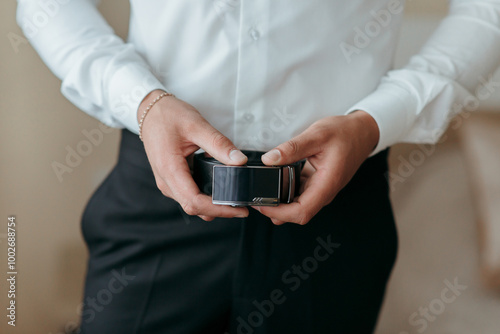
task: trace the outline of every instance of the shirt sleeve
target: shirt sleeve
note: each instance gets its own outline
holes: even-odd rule
[[[377,122],[380,132],[380,139],[374,154],[398,142],[425,143],[435,143],[445,131],[450,119],[464,108],[471,111],[477,108],[479,102],[498,92],[492,92],[500,87],[497,83],[492,82],[492,75],[500,61],[500,0],[451,0],[449,13],[419,53],[411,58],[406,67],[388,72],[374,92],[349,109],[348,113],[358,109],[368,112]]]
[[[47,65],[62,82],[61,93],[78,107],[107,125],[121,128],[125,127],[138,134],[137,111],[139,105],[147,94],[156,89],[166,90],[153,74],[145,61],[137,52],[131,44],[127,44],[117,36],[96,8],[97,0],[44,1],[32,0],[18,0],[17,21],[26,36]]]

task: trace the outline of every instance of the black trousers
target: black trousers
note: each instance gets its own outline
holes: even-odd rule
[[[176,202],[163,196],[157,187],[142,144],[136,135],[123,130],[118,164],[88,202],[82,221],[82,232],[90,253],[82,312],[82,334],[127,333],[167,334],[194,333],[329,333],[373,333],[385,289],[397,252],[397,236],[388,194],[388,186],[385,174],[387,170],[387,152],[383,152],[367,160],[354,177],[330,205],[324,207],[310,223],[304,226],[289,224],[274,226],[268,218],[252,209],[249,218],[222,219],[206,222],[196,217],[187,216]]]

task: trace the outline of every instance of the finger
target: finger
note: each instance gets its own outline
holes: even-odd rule
[[[214,217],[212,217],[204,215],[199,215],[199,217],[205,221],[208,221],[206,222],[214,220]]]
[[[212,204],[210,197],[201,193],[193,179],[186,161],[182,156],[172,156],[168,169],[163,177],[169,188],[172,194],[174,199],[180,203],[184,211],[189,215],[202,215],[210,217],[222,217],[229,218],[238,217],[242,218],[248,216],[248,208],[235,208],[228,206],[216,205]]]
[[[282,225],[286,223],[286,222],[276,219],[272,218],[274,219],[271,219],[272,223],[275,225]]]
[[[247,157],[239,150],[235,146],[229,139],[220,132],[211,126],[208,122],[204,121],[205,122],[199,122],[192,136],[192,141],[197,145],[205,150],[206,152],[217,160],[227,165],[244,165],[247,161]]]
[[[312,165],[308,159],[301,170],[300,174],[301,176],[310,177],[316,170]]]
[[[285,221],[281,221],[281,220],[273,218],[270,218],[273,224],[276,225],[282,225],[286,223]],[[251,206],[251,208],[255,209],[257,211],[261,212],[261,207],[259,206]]]
[[[319,149],[321,145],[319,138],[315,131],[307,130],[306,131],[271,150],[262,156],[262,162],[267,165],[283,165],[290,164],[309,157],[319,152]]]
[[[311,176],[311,177],[308,181],[308,186],[301,195],[297,197],[296,201],[289,204],[283,204],[277,207],[259,207],[258,211],[274,220],[295,223],[302,225],[307,223],[320,211],[322,207],[330,203],[333,198],[336,194],[335,186],[332,187],[333,182],[327,180],[325,171],[319,170]]]

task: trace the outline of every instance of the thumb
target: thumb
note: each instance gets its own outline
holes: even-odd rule
[[[306,131],[301,134],[279,145],[262,156],[262,162],[267,165],[287,165],[309,157],[317,153],[320,145],[315,135],[310,131]]]
[[[224,164],[229,165],[242,165],[246,163],[248,159],[229,139],[220,132],[214,128],[207,122],[200,122],[199,126],[195,130],[192,136],[194,143],[203,149],[214,158]]]

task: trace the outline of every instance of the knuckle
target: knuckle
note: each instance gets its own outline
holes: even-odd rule
[[[212,143],[214,147],[223,147],[228,145],[229,144],[229,140],[221,133],[218,131],[214,131],[214,132],[211,137],[212,139]]]
[[[297,154],[299,150],[299,146],[296,140],[292,139],[284,143],[284,150],[286,154],[295,155]]]
[[[159,190],[163,190],[164,186],[165,188],[165,184],[162,180],[156,179],[155,182],[156,180],[156,185]]]
[[[310,213],[304,212],[303,213],[299,215],[299,218],[297,223],[300,225],[304,225],[308,223],[310,221],[311,217]]]
[[[275,225],[280,225],[283,223],[279,220],[275,219],[271,219],[272,223]]]
[[[170,197],[169,198],[171,197],[169,192],[163,189],[160,189],[161,193],[166,197]]]
[[[200,205],[200,201],[198,196],[193,196],[190,200],[186,201],[183,205],[181,205],[183,209],[188,215],[192,215],[192,216],[201,214]]]
[[[169,197],[169,189],[165,182],[164,181],[160,179],[156,179],[156,185],[157,187],[161,192],[164,196]]]
[[[197,215],[197,211],[195,207],[194,207],[192,203],[185,203],[181,205],[185,213],[191,216]]]

